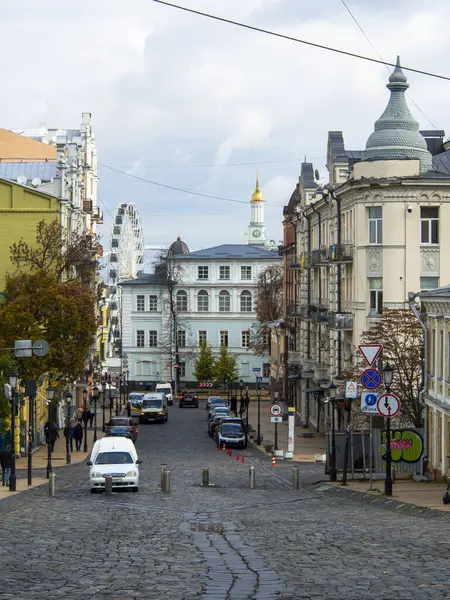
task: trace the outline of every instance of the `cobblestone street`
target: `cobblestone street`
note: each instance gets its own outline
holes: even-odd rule
[[[343,492],[338,495],[322,485],[312,485],[323,479],[323,465],[300,463],[303,486],[299,492],[291,489],[292,464],[279,464],[272,469],[269,458],[249,447],[244,453],[245,463],[218,451],[206,432],[205,411],[201,409],[172,408],[167,425],[141,425],[137,449],[142,462],[139,494],[90,495],[87,468],[84,464],[58,468],[57,497],[50,498],[44,485],[1,501],[0,599],[37,600],[43,598],[114,600],[125,599],[186,599],[223,600],[292,598],[321,599],[427,599],[448,598],[446,545],[436,540],[446,540],[450,531],[447,514],[430,511],[419,514],[402,513],[384,503],[362,502]],[[164,496],[159,488],[161,463],[167,463],[172,473],[172,493]],[[256,466],[256,490],[248,489],[248,466]],[[210,488],[201,487],[202,467],[210,467]]]

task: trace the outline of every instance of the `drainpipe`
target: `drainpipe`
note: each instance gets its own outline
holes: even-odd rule
[[[307,250],[309,257],[311,252],[311,225],[309,216],[305,215],[308,224],[307,227]],[[311,324],[308,319],[307,336],[307,358],[311,359],[311,349],[310,345],[311,337]],[[307,300],[308,306],[310,306],[311,300],[311,274],[310,269],[308,269],[307,280]]]
[[[337,241],[338,247],[341,243],[341,201],[338,197],[333,194],[333,198],[334,198],[336,202],[337,212]],[[341,265],[339,262],[337,265],[337,313],[340,313],[342,311],[341,298]],[[337,358],[338,368],[338,376],[340,376],[342,368],[342,350],[341,346],[342,336],[342,332],[338,330],[338,354]]]
[[[311,207],[314,213],[318,214],[318,237],[319,257],[319,261],[320,259],[321,237],[321,215],[319,211],[315,207],[312,203]],[[320,306],[321,302],[322,293],[321,290],[321,267],[322,266],[318,265],[318,279],[319,277],[318,285],[318,303]],[[319,366],[321,363],[321,354],[320,331],[320,323],[319,320],[317,324],[318,326],[319,337],[318,348],[318,360]]]
[[[419,402],[425,406],[424,396],[428,393],[428,379],[427,375],[428,363],[428,330],[420,315],[414,302],[414,301],[418,294],[410,292],[408,294],[408,301],[410,308],[423,329],[424,335],[424,359],[422,371],[422,388],[419,393]],[[424,475],[424,465],[425,461],[428,457],[428,418],[427,411],[425,411],[424,424],[424,439],[425,453],[421,465],[421,475]]]

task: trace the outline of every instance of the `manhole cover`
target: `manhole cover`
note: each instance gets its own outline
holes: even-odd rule
[[[207,532],[214,533],[223,534],[223,523],[203,522],[191,522],[191,532]]]

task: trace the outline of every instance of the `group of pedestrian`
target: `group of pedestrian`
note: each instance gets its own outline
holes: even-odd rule
[[[73,452],[73,442],[75,439],[75,445],[76,451],[80,451],[84,435],[83,426],[81,420],[77,420],[77,422],[70,421],[68,426],[65,427],[63,432],[65,437],[69,440],[70,451]]]
[[[241,397],[239,405],[239,414],[240,418],[242,418],[244,413],[249,405],[250,401],[249,395],[247,393],[246,395]],[[238,401],[236,396],[232,396],[230,400],[230,409],[234,414],[237,418],[237,409]]]

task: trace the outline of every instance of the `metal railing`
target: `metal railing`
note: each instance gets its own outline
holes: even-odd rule
[[[312,311],[311,318],[312,323],[319,324],[328,324],[329,317],[329,313],[326,309],[324,310],[319,309]]]
[[[321,248],[311,251],[311,265],[314,266],[326,265],[329,261],[329,257],[328,250],[325,246]]]
[[[331,329],[342,330],[353,330],[353,313],[343,312],[340,313],[336,312],[329,312],[328,324]]]
[[[92,213],[93,211],[93,205],[92,200],[83,200],[83,212],[88,213]]]
[[[353,256],[354,248],[353,244],[333,244],[328,249],[328,258],[329,262],[339,263],[344,262],[353,262]]]

